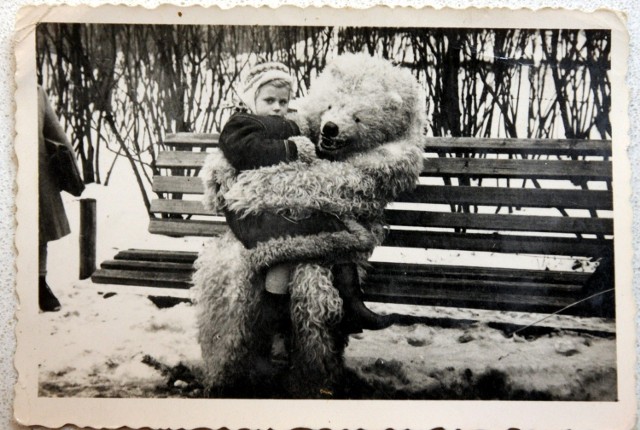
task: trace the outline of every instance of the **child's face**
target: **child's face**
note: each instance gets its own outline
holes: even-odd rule
[[[274,115],[283,116],[287,113],[288,109],[290,90],[288,87],[284,87],[278,88],[272,85],[266,84],[260,88],[257,95],[255,104],[256,108],[255,115]]]

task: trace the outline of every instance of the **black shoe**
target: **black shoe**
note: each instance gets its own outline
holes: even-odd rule
[[[344,321],[344,328],[351,333],[356,333],[361,331],[361,329],[376,330],[387,328],[393,324],[398,320],[398,314],[380,315],[372,311],[366,307],[362,299],[362,293],[356,267],[355,265],[344,264],[346,265],[337,265],[333,267],[334,283],[335,288],[337,288],[344,303],[345,316]]]
[[[360,297],[352,297],[347,305],[355,322],[360,328],[370,330],[378,330],[386,328],[394,324],[397,320],[398,314],[381,315],[372,311],[365,306]]]
[[[60,310],[61,306],[60,302],[55,296],[46,282],[44,278],[40,278],[39,283],[39,306],[41,311],[46,312],[56,312]]]

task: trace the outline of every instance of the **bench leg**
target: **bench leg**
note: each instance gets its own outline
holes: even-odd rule
[[[609,318],[615,317],[615,291],[604,292],[614,287],[615,273],[613,255],[609,255],[604,257],[600,260],[599,265],[593,274],[586,283],[584,289],[584,296],[587,297],[591,295],[603,292],[592,299],[585,303],[590,315],[595,316]]]

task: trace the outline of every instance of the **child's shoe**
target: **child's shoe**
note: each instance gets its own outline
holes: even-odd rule
[[[372,311],[366,307],[362,299],[362,293],[358,276],[356,266],[352,264],[343,264],[333,266],[334,284],[344,302],[345,318],[345,329],[351,332],[361,332],[361,329],[377,330],[386,328],[395,323],[398,319],[398,314],[380,315]]]

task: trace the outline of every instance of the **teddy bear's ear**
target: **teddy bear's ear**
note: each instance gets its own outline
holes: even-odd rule
[[[403,102],[403,100],[399,93],[393,91],[388,94],[389,105],[391,109],[398,109],[402,106]]]

